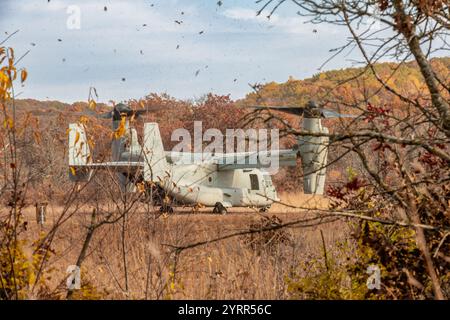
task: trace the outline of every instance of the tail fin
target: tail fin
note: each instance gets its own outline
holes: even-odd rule
[[[144,156],[144,180],[147,181],[157,182],[163,179],[168,169],[168,165],[166,159],[165,153],[160,133],[159,128],[157,123],[145,123],[144,128],[144,148],[143,152]]]
[[[69,176],[72,181],[83,181],[88,180],[90,176],[90,172],[84,166],[92,162],[90,151],[84,127],[82,124],[75,123],[71,123],[69,126],[69,146],[68,150],[69,158]]]

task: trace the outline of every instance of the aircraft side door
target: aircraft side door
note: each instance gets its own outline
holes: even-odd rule
[[[250,187],[249,192],[253,194],[261,193],[259,180],[257,174],[249,174],[250,182]]]
[[[264,199],[260,196],[266,194],[264,183],[260,178],[261,176],[257,174],[249,174],[250,180],[250,184],[249,195],[251,199],[251,202],[255,205],[261,205],[261,201]]]

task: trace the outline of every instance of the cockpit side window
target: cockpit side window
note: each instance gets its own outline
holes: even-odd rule
[[[259,185],[258,176],[255,174],[249,174],[250,178],[251,190],[259,190]]]

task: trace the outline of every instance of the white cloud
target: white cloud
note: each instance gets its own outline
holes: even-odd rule
[[[150,2],[142,0],[138,1],[119,1],[107,2],[100,0],[74,0],[70,1],[58,0],[53,0],[50,2],[34,1],[29,1],[14,2],[15,15],[25,18],[23,22],[28,22],[34,25],[38,19],[42,25],[54,25],[55,20],[64,21],[69,17],[68,6],[79,6],[81,15],[81,31],[91,32],[101,32],[105,37],[109,35],[117,34],[117,30],[122,27],[129,28],[134,31],[141,29],[153,33],[159,33],[164,32],[177,33],[181,32],[190,33],[198,32],[198,23],[194,20],[186,21],[181,25],[176,25],[175,20],[182,20],[175,14],[166,12],[158,7],[154,7],[150,6]],[[191,4],[187,5],[178,4],[177,1],[172,0],[171,5],[176,6],[179,11],[183,11],[185,16],[190,15],[194,15],[198,12],[196,6]],[[56,26],[65,28],[66,24],[60,23]],[[144,23],[148,26],[145,28],[141,27]]]
[[[224,16],[230,19],[258,24],[262,27],[266,27],[268,29],[275,29],[284,33],[301,34],[311,34],[314,29],[318,28],[318,27],[307,22],[306,18],[299,16],[282,16],[276,13],[272,14],[269,18],[263,14],[257,15],[257,11],[247,8],[236,7],[225,10],[223,13]],[[334,28],[322,25],[320,28],[322,32],[333,34],[337,32]]]
[[[47,12],[55,12],[63,10],[67,10],[66,9],[70,4],[64,2],[60,0],[55,0],[47,3],[45,2],[34,2],[24,1],[13,3],[16,7],[16,9],[21,11],[22,12],[42,13]]]
[[[136,1],[112,0],[53,0],[49,3],[43,0],[9,1],[8,11],[0,21],[0,29],[7,31],[20,29],[20,33],[7,42],[14,47],[17,53],[31,51],[21,64],[29,69],[30,76],[22,96],[38,98],[48,97],[68,101],[84,100],[90,86],[95,86],[104,100],[113,99],[118,100],[141,96],[151,91],[164,92],[184,98],[200,95],[211,90],[222,94],[231,93],[234,98],[242,97],[249,90],[247,84],[269,80],[284,81],[290,74],[299,78],[316,72],[316,68],[327,58],[328,50],[321,50],[325,42],[327,49],[343,38],[324,31],[324,27],[304,23],[303,18],[288,11],[279,11],[268,20],[264,15],[256,16],[256,8],[232,7],[226,10],[216,8],[215,2],[206,6],[202,0],[181,1],[174,0],[156,1],[142,0]],[[81,30],[68,30],[66,24],[68,5],[79,5],[81,10]],[[183,20],[183,24],[176,24],[175,20]],[[317,28],[319,33],[313,33],[312,28]],[[202,71],[195,77],[196,70]],[[156,6],[149,6],[154,1]],[[106,4],[107,11],[102,10]]]
[[[261,17],[263,16],[258,16],[256,15],[256,11],[248,8],[244,8],[236,7],[235,8],[231,8],[224,11],[223,15],[229,18],[237,20],[268,20]]]

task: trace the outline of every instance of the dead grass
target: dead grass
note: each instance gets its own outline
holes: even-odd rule
[[[310,209],[327,209],[329,204],[329,200],[327,197],[319,195],[312,195],[298,192],[296,193],[280,193],[279,197],[280,197],[282,203],[294,206],[299,208]],[[298,212],[298,209],[288,207],[278,203],[275,203],[271,208],[271,212]]]
[[[270,248],[262,248],[256,251],[247,244],[244,235],[186,250],[177,255],[173,254],[169,245],[184,245],[196,242],[214,239],[237,231],[248,230],[251,224],[261,220],[262,214],[256,211],[238,209],[227,215],[214,215],[204,211],[192,215],[187,209],[181,213],[159,218],[142,210],[137,211],[128,217],[125,242],[128,288],[126,284],[121,241],[121,224],[107,225],[101,227],[95,234],[82,269],[82,280],[87,281],[100,291],[103,298],[115,299],[288,299],[286,277],[304,261],[323,258],[322,243],[319,229],[323,231],[326,245],[331,253],[335,244],[348,236],[348,230],[345,222],[335,222],[307,228],[289,228],[284,231],[289,238],[289,243],[269,243]],[[58,231],[53,244],[56,254],[51,257],[49,266],[54,269],[48,282],[50,288],[55,288],[64,284],[67,267],[75,263],[81,248],[87,228],[91,208],[85,206]],[[326,198],[308,196],[300,194],[281,194],[282,200],[293,205],[312,208],[325,208],[328,202]],[[284,222],[308,216],[308,212],[284,207],[276,203],[265,216],[275,215]],[[26,208],[25,213],[30,222],[27,237],[35,240],[40,231],[35,221],[34,208]],[[44,231],[49,229],[60,212],[60,207],[49,205],[47,220]]]

